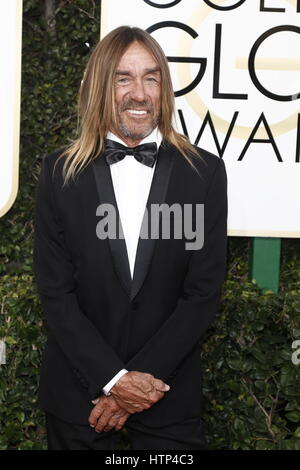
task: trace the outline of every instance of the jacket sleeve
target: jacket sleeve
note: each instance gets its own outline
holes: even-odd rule
[[[138,370],[151,373],[158,378],[166,380],[180,364],[196,345],[214,319],[218,311],[225,272],[227,240],[227,177],[224,163],[221,158],[217,163],[207,191],[204,207],[204,243],[202,248],[192,252],[182,294],[178,301],[175,309],[163,325],[126,365],[127,370]]]
[[[47,156],[43,161],[36,194],[34,251],[34,269],[37,287],[44,313],[46,324],[63,352],[69,361],[76,375],[80,378],[80,382],[85,383],[92,399],[100,395],[101,388],[118,372],[124,368],[124,364],[81,310],[76,295],[72,261],[64,240],[64,234],[58,218],[53,191],[53,186]]]

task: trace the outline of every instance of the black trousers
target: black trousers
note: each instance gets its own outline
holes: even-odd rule
[[[201,419],[197,418],[193,418],[182,422],[158,428],[152,428],[134,423],[126,425],[127,436],[132,450],[207,450],[207,444],[204,435],[203,423]],[[82,425],[74,424],[63,421],[49,413],[46,413],[46,426],[47,432],[48,450],[118,450],[122,440],[122,436],[121,432],[114,431],[98,433],[88,425]]]

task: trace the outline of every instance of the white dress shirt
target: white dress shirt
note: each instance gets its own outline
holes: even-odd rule
[[[114,191],[121,221],[126,245],[131,276],[133,278],[134,267],[139,236],[140,231],[145,209],[149,194],[156,163],[152,168],[138,162],[133,155],[128,155],[120,161],[109,166],[111,173]],[[126,369],[121,369],[105,386],[102,390],[105,395],[109,395],[112,387],[124,374],[128,372]],[[146,143],[157,142],[157,148],[159,148],[162,138],[157,127],[151,134],[139,143],[139,145]],[[116,141],[126,146],[128,145],[112,133],[108,131],[107,138]]]

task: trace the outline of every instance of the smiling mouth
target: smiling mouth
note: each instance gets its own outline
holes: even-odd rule
[[[131,115],[140,116],[144,116],[148,114],[147,110],[141,110],[131,109],[127,109],[126,112],[127,112]]]

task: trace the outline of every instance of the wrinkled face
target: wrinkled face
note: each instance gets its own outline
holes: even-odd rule
[[[148,136],[157,125],[159,121],[161,109],[161,75],[160,70],[156,61],[144,46],[135,40],[127,49],[121,59],[116,70],[115,83],[115,100],[117,119],[117,123],[116,128],[110,129],[130,146],[135,146],[143,139]]]

